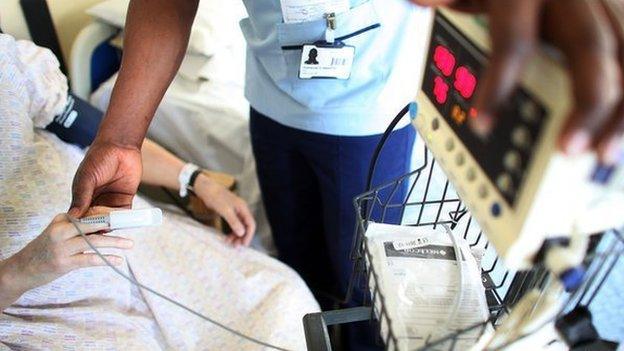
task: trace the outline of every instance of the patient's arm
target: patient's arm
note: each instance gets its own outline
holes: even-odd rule
[[[255,231],[255,223],[246,204],[239,198],[230,192],[209,176],[202,174],[196,181],[196,193],[208,207],[214,210],[226,219],[234,231],[239,236],[229,236],[228,240],[235,244],[248,245]],[[60,137],[64,141],[84,147],[89,146],[93,141],[102,117],[102,113],[88,103],[76,97],[70,97],[66,111],[72,108],[77,114],[70,129],[61,124],[65,117],[64,115],[58,116],[46,129]],[[182,161],[152,141],[145,139],[142,148],[142,162],[145,168],[141,180],[146,183],[178,190],[178,175],[184,165]],[[216,173],[210,173],[217,177]]]
[[[19,252],[5,260],[0,262],[0,312],[8,307],[27,291],[50,282],[74,270],[82,268],[106,265],[95,253],[84,253],[91,249],[69,220],[66,214],[58,214],[42,233]],[[133,245],[133,241],[129,239],[101,234],[93,234],[105,229],[106,225],[98,224],[77,224],[83,232],[89,234],[90,241],[96,248],[130,249]],[[104,255],[111,264],[119,265],[123,264],[123,258],[115,255]],[[101,214],[110,211],[104,208],[94,208],[87,214]]]
[[[214,210],[228,222],[235,235],[228,236],[227,240],[234,245],[249,245],[256,229],[256,223],[246,203],[214,179],[202,172],[197,178],[194,187],[196,195],[201,199],[208,208]],[[141,181],[147,184],[166,187],[170,189],[179,190],[178,176],[184,165],[184,162],[154,142],[146,138],[142,147],[143,174]]]

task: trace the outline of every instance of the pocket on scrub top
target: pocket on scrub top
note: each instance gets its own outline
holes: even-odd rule
[[[253,50],[257,58],[267,71],[279,89],[286,93],[298,102],[314,111],[335,107],[346,108],[373,102],[381,90],[389,69],[382,61],[382,56],[375,52],[374,43],[379,32],[380,22],[373,1],[369,0],[352,8],[348,11],[337,15],[335,35],[336,40],[355,47],[355,55],[350,78],[345,80],[335,79],[299,79],[300,63],[303,45],[322,41],[325,37],[326,23],[325,19],[301,23],[278,23],[277,28],[278,53],[271,50]]]

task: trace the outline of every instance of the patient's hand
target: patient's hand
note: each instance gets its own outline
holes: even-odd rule
[[[245,201],[240,198],[218,182],[208,176],[204,172],[198,176],[194,186],[195,193],[204,203],[208,208],[215,211],[227,221],[234,234],[227,237],[227,242],[233,245],[238,246],[242,245],[247,246],[250,244],[256,229],[256,223]]]
[[[58,214],[41,234],[20,251],[5,261],[0,261],[0,311],[7,307],[27,291],[50,282],[73,270],[81,268],[106,265],[95,253],[84,253],[91,249],[86,242],[80,235],[66,214]],[[95,234],[107,228],[103,224],[94,225],[78,224],[81,230],[88,235],[92,244],[99,249],[105,248],[130,249],[133,245],[133,241],[129,239],[100,234]],[[121,257],[114,255],[104,255],[113,265],[120,265],[124,262]],[[100,213],[109,211],[100,208],[95,212]]]

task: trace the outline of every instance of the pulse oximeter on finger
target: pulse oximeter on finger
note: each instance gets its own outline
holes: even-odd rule
[[[89,224],[107,224],[109,229],[113,230],[118,229],[124,229],[145,227],[162,225],[162,211],[158,208],[148,208],[150,209],[127,210],[113,211],[105,215],[101,215],[91,216],[80,219],[80,223]]]

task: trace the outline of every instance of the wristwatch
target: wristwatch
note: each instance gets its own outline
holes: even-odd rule
[[[178,177],[179,185],[179,193],[180,197],[185,198],[188,194],[189,191],[194,192],[194,185],[197,178],[202,172],[199,166],[191,163],[186,163],[183,167]]]

